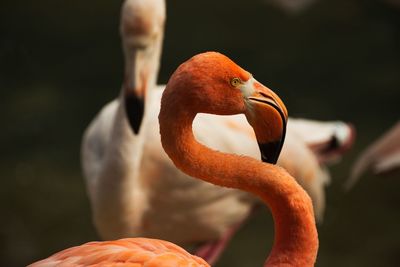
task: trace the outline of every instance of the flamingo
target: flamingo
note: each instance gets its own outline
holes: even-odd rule
[[[125,77],[119,97],[106,105],[93,120],[85,131],[82,143],[82,165],[92,210],[95,227],[102,238],[108,240],[126,237],[144,236],[165,239],[181,245],[195,244],[198,253],[211,263],[215,261],[239,226],[247,217],[259,200],[243,192],[214,186],[192,178],[175,168],[163,151],[158,133],[158,123],[157,116],[164,86],[156,85],[156,78],[159,67],[165,20],[165,0],[126,0],[122,6],[120,30],[125,58]],[[329,181],[329,174],[324,165],[330,161],[334,155],[341,154],[351,139],[352,132],[347,124],[335,122],[326,123],[304,120],[290,119],[285,145],[278,163],[289,171],[309,193],[313,201],[317,219],[322,220],[325,203],[324,187]],[[194,122],[194,131],[197,138],[207,145],[224,152],[234,152],[260,158],[254,134],[243,115],[224,117],[214,116],[210,117],[199,114]]]
[[[224,55],[214,52],[207,52],[193,57],[178,67],[171,77],[163,94],[159,116],[161,142],[165,151],[176,166],[189,175],[216,185],[244,190],[259,197],[271,210],[275,224],[275,238],[272,250],[264,266],[300,266],[305,267],[314,266],[318,249],[318,237],[311,199],[293,177],[282,168],[271,164],[276,162],[284,141],[287,116],[287,110],[280,98],[272,91],[260,83],[248,72],[244,70]],[[172,243],[154,239],[130,238],[115,241],[93,242],[61,251],[46,259],[30,265],[32,267],[61,265],[62,266],[112,265],[123,266],[209,266],[205,261],[188,253]],[[210,149],[196,140],[192,130],[192,123],[198,113],[205,113],[223,115],[244,114],[255,132],[263,160],[270,163],[264,163],[251,157],[225,153]]]
[[[351,148],[355,138],[355,127],[351,124],[340,121],[318,121],[301,118],[290,118],[288,121],[288,132],[292,132],[301,139],[301,142],[305,143],[310,150],[315,154],[320,164],[331,164],[339,161],[342,155]]]
[[[380,174],[388,172],[400,168],[400,122],[397,122],[394,126],[377,140],[374,142],[363,151],[354,164],[351,173],[350,177],[346,183],[346,188],[349,189],[354,185],[362,174],[367,170],[372,169],[376,174]]]

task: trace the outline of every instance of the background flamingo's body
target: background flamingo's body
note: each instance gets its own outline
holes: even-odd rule
[[[95,170],[96,175],[86,175],[94,214],[95,225],[104,239],[111,239],[129,236],[144,236],[161,238],[180,244],[203,242],[217,239],[234,224],[247,216],[255,199],[249,197],[243,192],[221,188],[192,178],[178,170],[172,163],[162,149],[159,135],[157,114],[159,110],[160,97],[153,97],[156,93],[161,96],[162,90],[151,90],[148,97],[154,99],[149,104],[144,118],[140,135],[144,135],[143,153],[142,158],[137,170],[128,167],[129,160],[126,160],[125,170],[118,170],[121,165],[117,165],[112,172],[110,169],[109,183],[121,183],[120,177],[116,177],[119,172],[124,171],[125,175],[122,178],[134,184],[117,187],[119,191],[112,194],[112,199],[109,194],[100,190],[111,190],[108,183],[103,187],[104,180],[95,179],[103,176],[93,168],[84,168],[88,170]],[[86,137],[90,140],[95,140],[91,134],[105,133],[106,131],[96,131],[96,126],[111,124],[104,112],[111,111],[115,113],[118,108],[118,102],[113,102],[106,107],[99,117],[101,123],[96,123],[89,127]],[[114,147],[115,139],[104,139],[106,143],[93,142],[101,146],[83,151],[85,157],[98,157],[89,152],[95,151],[105,151],[110,147]],[[225,137],[215,128],[215,124],[205,124],[205,129],[211,130],[210,134],[217,132],[215,139],[229,144],[233,143],[230,139],[242,135],[240,133]],[[133,158],[125,146],[120,146],[116,154],[125,159]],[[94,164],[98,171],[103,171],[104,164]],[[127,135],[131,135],[132,139],[136,138],[127,126]],[[103,196],[105,198],[104,202],[95,201]],[[107,155],[103,154],[99,159],[106,159]],[[199,118],[198,123],[204,123],[204,119]],[[248,145],[256,141],[248,139]],[[101,203],[108,204],[109,206],[100,205]]]

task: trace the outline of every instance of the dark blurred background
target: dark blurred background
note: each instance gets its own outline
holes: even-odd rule
[[[356,126],[358,134],[354,148],[346,155],[340,164],[331,168],[333,180],[327,191],[327,207],[324,223],[319,226],[320,246],[317,266],[400,266],[400,178],[394,174],[381,178],[366,174],[352,191],[345,193],[342,186],[359,151],[399,120],[400,90],[400,9],[380,0],[319,0],[299,14],[289,14],[263,0],[209,0],[197,1],[175,0],[167,2],[168,16],[159,83],[166,83],[169,76],[179,64],[196,53],[208,50],[222,51],[254,74],[256,78],[275,90],[284,100],[292,116],[326,120],[342,120],[351,122]],[[0,266],[21,266],[65,248],[98,238],[93,227],[79,162],[81,135],[88,123],[103,105],[118,94],[121,84],[123,63],[118,28],[121,1],[87,1],[65,0],[18,1],[4,0],[0,3],[0,116],[3,123],[1,127],[0,196]],[[273,231],[270,213],[266,209],[253,218],[237,235],[217,266],[261,266],[272,244]]]

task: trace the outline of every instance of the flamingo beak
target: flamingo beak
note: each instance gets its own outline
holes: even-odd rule
[[[286,127],[288,116],[287,110],[281,99],[271,90],[258,82],[254,78],[250,85],[252,88],[246,92],[250,93],[246,98],[247,108],[245,114],[249,123],[250,123],[255,132],[263,162],[267,162],[272,164],[276,164],[284,142],[286,131]]]
[[[144,114],[145,104],[145,97],[147,88],[147,74],[143,62],[143,56],[141,52],[135,51],[126,51],[127,56],[126,60],[125,71],[124,94],[125,106],[126,114],[130,125],[134,133],[138,135],[140,128]]]

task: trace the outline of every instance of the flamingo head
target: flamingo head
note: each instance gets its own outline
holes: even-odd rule
[[[144,112],[144,107],[146,93],[149,88],[155,86],[159,67],[166,14],[165,0],[126,0],[123,5],[121,12],[120,31],[125,60],[125,69],[123,89],[128,122],[136,135],[139,131]]]
[[[244,70],[227,57],[219,53],[213,52],[206,52],[195,56],[179,66],[170,79],[164,92],[162,105],[169,103],[173,105],[172,109],[177,108],[182,109],[189,113],[208,113],[220,115],[225,115],[244,114],[255,132],[261,153],[263,161],[275,164],[279,156],[284,141],[286,130],[286,124],[288,116],[286,107],[280,98],[271,90],[259,82],[248,72]]]

